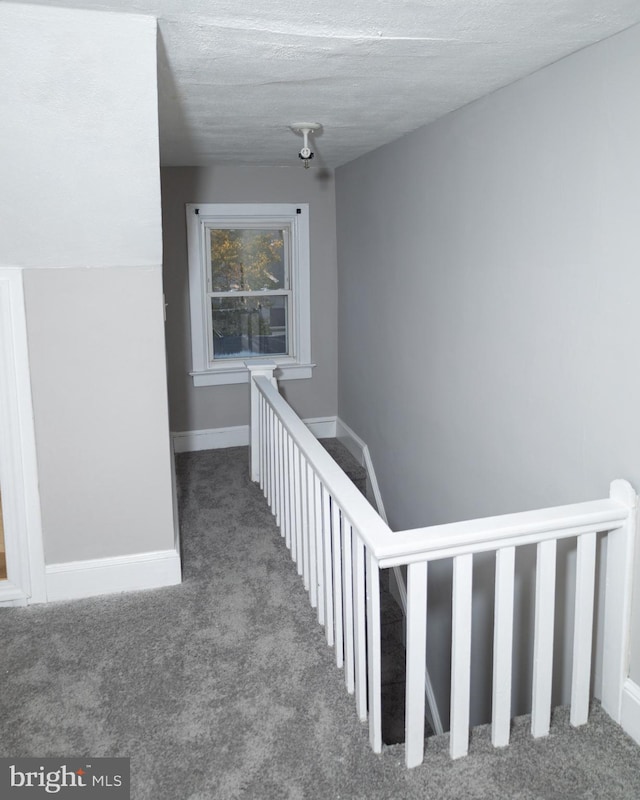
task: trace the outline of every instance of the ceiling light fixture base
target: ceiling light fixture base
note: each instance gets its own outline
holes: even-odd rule
[[[304,133],[304,131],[311,132],[315,132],[321,129],[321,123],[305,122],[294,122],[296,123],[291,123],[290,128],[295,132],[300,133]]]
[[[304,161],[305,170],[309,168],[309,162],[314,156],[314,155],[309,146],[309,135],[320,130],[322,126],[320,123],[302,122],[291,123],[290,128],[296,133],[302,133],[304,140],[303,148],[299,152],[299,158]]]

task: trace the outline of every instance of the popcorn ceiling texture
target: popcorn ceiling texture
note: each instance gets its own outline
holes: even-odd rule
[[[322,122],[325,131],[315,140],[316,163],[335,168],[563,57],[639,22],[640,6],[636,0],[440,0],[430,2],[381,0],[298,0],[248,0],[240,5],[236,0],[101,0],[41,0],[41,4],[148,14],[158,18],[159,96],[162,164],[175,166],[206,165],[222,162],[274,165],[295,164],[300,143],[286,126],[299,119]]]

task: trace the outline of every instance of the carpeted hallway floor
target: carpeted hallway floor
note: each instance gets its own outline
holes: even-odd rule
[[[446,736],[429,740],[425,765],[411,771],[405,770],[403,746],[387,747],[380,757],[370,752],[366,728],[357,721],[352,699],[344,692],[343,675],[335,667],[301,583],[258,488],[248,481],[246,448],[188,454],[179,457],[184,584],[170,589],[0,611],[0,755],[130,756],[134,800],[195,800],[394,799],[462,800],[508,798],[512,800],[633,799],[640,797],[640,749],[596,707],[589,725],[573,731],[563,711],[557,712],[550,738],[532,741],[523,720],[515,723],[513,746],[498,752],[491,747],[486,729],[474,731],[470,757],[452,763],[448,758]]]

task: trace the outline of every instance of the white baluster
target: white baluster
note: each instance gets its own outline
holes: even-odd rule
[[[287,433],[283,426],[281,426],[281,437],[278,444],[280,457],[279,469],[280,491],[280,500],[279,504],[280,514],[280,528],[281,536],[285,538],[286,522],[286,486],[287,482],[286,463],[286,453]]]
[[[334,578],[332,566],[332,529],[331,506],[330,496],[325,486],[322,484],[322,500],[323,520],[322,524],[323,538],[324,569],[325,583],[325,616],[327,641],[329,646],[334,646],[334,615],[333,592],[333,584]]]
[[[407,767],[414,767],[422,763],[424,755],[425,719],[426,638],[427,624],[427,561],[408,565],[407,571],[406,653],[405,741],[405,760]]]
[[[343,620],[342,573],[342,521],[340,509],[332,497],[331,507],[332,519],[333,576],[335,623],[336,664],[340,669],[343,665],[344,659]]]
[[[272,458],[272,485],[271,508],[277,523],[278,496],[277,493],[278,466],[278,436],[279,420],[276,414],[274,412],[273,425],[273,445]]]
[[[315,518],[316,562],[317,600],[318,616],[318,622],[324,626],[325,622],[325,591],[324,568],[323,543],[322,508],[322,492],[320,479],[314,471],[313,476],[314,510]]]
[[[547,736],[550,725],[553,663],[554,616],[555,602],[556,540],[540,542],[537,546],[536,589],[535,608],[532,707],[532,736],[537,737]]]
[[[365,546],[354,530],[353,540],[354,558],[354,592],[355,640],[354,645],[355,667],[355,687],[356,707],[359,719],[364,722],[367,718],[367,664],[366,641],[366,615]]]
[[[314,486],[315,474],[311,465],[308,462],[307,467],[306,494],[307,498],[308,520],[309,569],[310,601],[312,608],[316,608],[318,603],[317,596],[318,583],[317,574],[317,557],[316,548],[317,544],[316,533],[316,518]]]
[[[309,528],[308,505],[307,472],[307,462],[304,456],[300,454],[301,458],[300,465],[300,494],[301,516],[301,564],[303,580],[303,584],[306,591],[310,592],[309,569]]]
[[[570,721],[572,725],[578,726],[586,723],[588,719],[590,692],[595,576],[596,554],[596,532],[580,535],[577,540],[576,583],[573,658]]]
[[[368,678],[369,716],[369,735],[371,747],[376,754],[382,751],[381,683],[381,634],[379,568],[375,557],[368,553],[366,568],[367,610],[367,656]]]
[[[271,508],[272,493],[272,481],[273,471],[272,467],[273,451],[273,426],[274,412],[270,407],[268,410],[267,423],[267,453],[268,457],[267,470],[267,501],[270,508]]]
[[[291,547],[291,538],[290,534],[291,528],[289,512],[289,497],[291,493],[291,485],[289,481],[289,434],[285,429],[282,433],[282,478],[283,482],[282,503],[282,524],[280,531],[288,548]]]
[[[288,537],[287,544],[291,552],[292,559],[295,559],[295,508],[294,475],[295,471],[294,466],[294,443],[291,437],[289,437],[287,452],[288,486],[288,507],[287,511],[288,519]]]
[[[260,433],[259,441],[260,455],[259,478],[259,484],[264,493],[266,494],[265,486],[266,486],[265,478],[266,472],[266,402],[262,396],[260,396],[259,411],[260,409],[260,421],[259,425]]]
[[[264,495],[267,499],[268,491],[268,475],[269,453],[269,421],[270,409],[267,403],[265,401],[264,418],[264,471],[263,475],[264,489]]]
[[[274,510],[276,519],[276,523],[280,528],[281,524],[281,443],[283,427],[279,419],[276,416],[275,435],[275,470],[274,493]]]
[[[514,598],[514,581],[515,547],[505,547],[496,552],[494,631],[493,666],[492,734],[492,742],[495,747],[506,746],[509,742],[511,713],[512,657]]]
[[[279,419],[276,413],[274,411],[273,428],[273,448],[272,467],[273,471],[272,482],[272,510],[275,516],[277,512],[277,507],[278,499],[277,495],[278,461],[278,430],[280,423]]]
[[[472,575],[473,557],[470,553],[460,556],[456,556],[453,561],[452,658],[450,745],[450,754],[453,759],[466,755],[468,751],[469,731],[470,679],[471,655],[472,593]]]
[[[302,563],[304,555],[302,551],[302,489],[301,480],[302,482],[300,451],[296,445],[294,452],[294,463],[293,480],[295,503],[295,516],[296,556],[295,558],[298,575],[302,575]]]
[[[355,688],[354,665],[354,632],[353,609],[353,579],[352,548],[352,527],[348,519],[343,514],[343,534],[342,538],[343,546],[342,556],[343,574],[343,606],[344,612],[343,619],[344,641],[345,676],[346,687],[349,694],[353,693]]]

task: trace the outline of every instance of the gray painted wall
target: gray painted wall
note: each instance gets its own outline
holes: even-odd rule
[[[397,529],[597,498],[607,495],[612,478],[627,477],[640,491],[640,371],[635,363],[640,339],[640,191],[640,103],[640,28],[636,27],[576,54],[337,170],[336,175],[339,270],[339,414],[370,446],[391,523]],[[485,683],[492,564],[479,564],[473,685]],[[446,570],[435,571],[429,598],[434,608],[433,643],[449,606]],[[631,675],[640,681],[640,590],[635,594]],[[437,684],[444,691],[448,658],[445,647],[430,656]],[[530,586],[521,582],[517,629],[531,617]],[[560,560],[558,587],[571,582],[571,556]],[[567,691],[567,662],[556,674],[556,699]],[[487,718],[487,702],[475,703],[474,719]],[[530,652],[515,650],[526,678]],[[522,681],[517,694],[523,703],[528,690]],[[556,638],[563,637],[563,621],[559,621]]]
[[[255,167],[165,168],[161,171],[164,251],[164,283],[167,302],[167,344],[171,430],[176,431],[202,430],[249,424],[249,394],[247,384],[194,388],[189,372],[192,368],[191,356],[185,204],[194,202],[209,203],[309,203],[310,217],[311,285],[311,360],[317,365],[310,380],[281,381],[281,390],[302,418],[335,416],[337,412],[337,283],[334,180],[331,171],[315,169],[306,170],[297,165],[293,167]]]
[[[161,268],[30,270],[25,272],[25,293],[46,562],[55,563],[171,549],[173,545],[172,499],[166,379],[163,337]]]
[[[0,5],[0,73],[3,77],[3,108],[0,117],[0,171],[1,265],[24,267],[25,299],[45,555],[47,564],[170,549],[174,544],[170,454],[162,303],[160,194],[156,81],[156,22],[152,17],[32,6]]]

